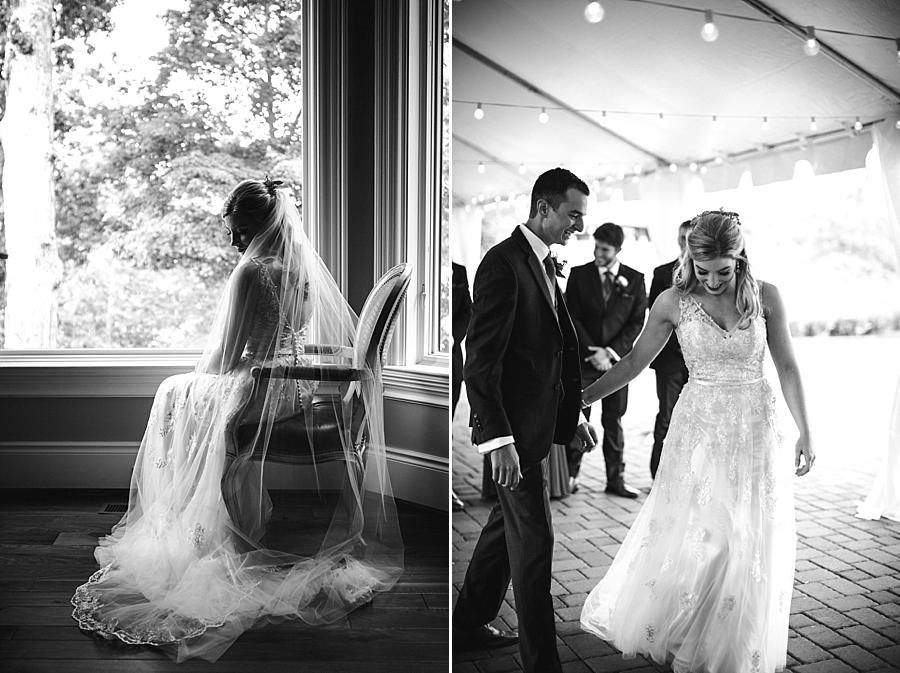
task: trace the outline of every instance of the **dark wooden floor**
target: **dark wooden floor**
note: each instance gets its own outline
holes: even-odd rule
[[[123,491],[29,491],[0,491],[0,670],[18,673],[46,672],[87,673],[189,671],[214,671],[218,673],[295,672],[363,673],[405,671],[413,673],[448,670],[448,514],[404,503],[397,503],[406,550],[406,571],[396,587],[336,625],[309,628],[295,620],[246,632],[216,664],[196,660],[177,665],[156,649],[106,642],[81,632],[71,617],[70,599],[74,589],[98,568],[92,554],[97,536],[107,533],[121,515],[100,513],[106,503],[125,503],[128,495]],[[283,503],[276,499],[276,512],[283,513]]]

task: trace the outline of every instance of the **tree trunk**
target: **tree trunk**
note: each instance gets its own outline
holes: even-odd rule
[[[6,348],[40,349],[56,347],[56,307],[55,288],[60,277],[61,263],[57,253],[51,159],[52,153],[53,98],[52,79],[52,0],[14,0],[8,36],[7,87],[5,113],[0,125],[0,135],[4,156],[2,184],[6,241],[7,301],[5,314]]]

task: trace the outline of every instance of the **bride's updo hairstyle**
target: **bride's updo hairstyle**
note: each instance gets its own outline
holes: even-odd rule
[[[251,228],[256,232],[264,230],[273,224],[278,215],[278,188],[283,182],[270,180],[267,176],[265,180],[248,179],[241,182],[235,187],[227,197],[223,206],[222,217],[232,216],[238,223]]]
[[[699,282],[696,275],[692,261],[704,262],[719,258],[730,258],[736,261],[735,269],[736,283],[735,304],[740,316],[738,326],[742,329],[749,326],[751,319],[759,316],[761,309],[758,285],[752,274],[750,269],[738,213],[720,211],[705,211],[691,220],[691,229],[686,238],[686,245],[674,277],[674,285],[683,295],[692,292]]]

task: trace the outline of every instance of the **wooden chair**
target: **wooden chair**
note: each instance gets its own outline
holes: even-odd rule
[[[373,368],[380,366],[410,281],[413,265],[403,262],[387,271],[369,293],[359,317],[353,348],[322,344],[307,344],[304,348],[305,354],[335,356],[347,362],[286,366],[255,367],[250,371],[255,383],[251,401],[261,382],[269,377],[337,383],[315,394],[310,404],[293,415],[276,421],[271,428],[265,460],[291,464],[308,465],[352,459],[361,476],[368,439],[365,420],[369,413],[358,382]],[[242,422],[239,418],[234,427],[233,445],[237,456],[250,452],[250,460],[261,460],[266,442],[257,421]],[[233,488],[228,488],[235,477],[235,461],[231,460],[222,479],[223,493],[228,511],[234,515]],[[348,455],[343,446],[352,444],[354,450]],[[375,395],[383,395],[383,390],[376,390]]]

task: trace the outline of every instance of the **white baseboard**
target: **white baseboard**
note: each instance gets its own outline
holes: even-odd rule
[[[0,442],[0,488],[128,488],[139,442]],[[417,451],[388,447],[387,452],[388,469],[396,498],[442,510],[448,510],[449,459]],[[301,485],[307,488],[315,483],[316,476],[310,467],[278,465],[278,469],[267,471],[266,482],[269,487],[287,489]],[[341,469],[338,463],[319,468],[318,480],[324,488]]]

